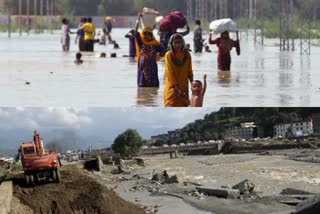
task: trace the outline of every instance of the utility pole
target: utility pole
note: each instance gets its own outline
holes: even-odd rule
[[[219,3],[220,14],[219,12],[220,18],[219,16],[220,20],[222,18],[224,18],[223,7],[223,1],[225,0],[220,0]]]
[[[252,19],[253,17],[253,0],[249,0],[249,18]]]
[[[29,35],[31,20],[30,19],[30,0],[26,0],[26,6],[27,20],[26,24],[27,22],[27,34]]]
[[[281,51],[289,51],[291,46],[291,50],[294,50],[294,34],[293,15],[293,1],[291,0],[281,0],[280,5],[280,47]],[[290,44],[291,41],[291,45]]]
[[[52,24],[51,29],[51,34],[54,27],[53,26],[53,22],[55,19],[54,14],[54,10],[55,0],[51,0],[51,10],[50,8],[51,12],[51,26]]]
[[[34,23],[33,22],[34,30],[36,33],[37,25],[37,0],[34,0],[33,7],[34,5],[34,12],[33,21]]]
[[[47,26],[49,24],[50,25],[49,14],[49,7],[50,9],[49,4],[49,0],[46,0],[46,12]],[[49,27],[50,30],[50,26],[49,25]]]
[[[307,0],[306,3],[307,3],[305,11],[303,13],[302,17],[300,17],[300,54],[303,55],[310,55],[311,53],[311,23],[313,18],[312,15],[312,11],[310,10],[313,10],[311,3],[312,3],[311,0]]]
[[[21,37],[22,33],[22,0],[19,0],[18,5],[19,20],[19,34]]]
[[[8,18],[7,16],[8,20],[8,38],[11,38],[11,19],[12,7],[12,3],[11,1],[13,0],[6,0],[7,6],[7,12]]]
[[[264,44],[264,9],[263,5],[264,0],[253,0],[253,9],[254,27],[254,40],[255,44],[265,45]]]
[[[218,8],[217,10],[218,7],[217,0],[212,0],[212,4],[214,5],[211,5],[213,16],[212,14],[212,18],[217,19],[218,17]]]
[[[44,3],[43,5],[44,1],[43,3],[44,0],[40,0],[40,22],[39,20],[40,26],[40,31],[42,31],[42,26],[43,28],[42,24],[43,16],[43,9]]]
[[[194,16],[193,9],[194,5],[193,2],[194,4],[193,0],[187,0],[187,17],[189,24],[192,20],[193,22]]]

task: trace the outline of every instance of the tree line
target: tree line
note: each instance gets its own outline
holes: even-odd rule
[[[172,138],[168,135],[160,140],[155,141],[155,145],[158,146],[165,144],[169,145],[174,144],[193,142],[201,140],[203,141],[223,139],[226,130],[232,127],[237,126],[241,123],[248,122],[255,122],[255,124],[263,129],[264,137],[274,137],[274,125],[281,123],[287,123],[299,121],[310,120],[313,113],[320,113],[320,109],[316,108],[221,108],[218,112],[214,112],[206,115],[203,119],[200,119],[188,124],[181,129],[175,131]]]
[[[137,15],[137,12],[142,10],[144,7],[148,7],[157,9],[160,13],[165,14],[175,10],[186,11],[186,0],[118,0],[52,0],[29,0],[29,2],[22,0],[21,4],[22,8],[22,15],[27,15],[27,8],[29,8],[29,14],[33,16],[34,12],[35,4],[37,9],[36,12],[39,16],[40,12],[40,5],[43,5],[42,11],[44,16],[47,12],[51,14],[51,9],[54,15],[75,16],[131,16]],[[19,14],[19,0],[11,0],[12,14],[16,15]],[[53,7],[50,5],[53,4]]]
[[[255,122],[255,124],[263,129],[264,137],[273,137],[274,125],[281,123],[287,123],[305,121],[309,121],[312,117],[313,114],[320,114],[320,108],[221,108],[219,111],[206,114],[203,119],[200,119],[186,125],[182,128],[175,131],[171,135],[167,135],[153,144],[156,146],[160,146],[166,144],[170,145],[175,144],[186,143],[198,141],[218,140],[223,139],[226,130],[232,127],[237,126],[241,123],[250,122]],[[119,153],[124,158],[129,158],[138,154],[142,146],[148,142],[142,139],[137,130],[129,129],[117,136],[112,145],[112,149],[115,153]]]
[[[134,16],[145,7],[154,8],[163,14],[169,13],[174,10],[179,10],[186,11],[186,0],[133,0],[82,0],[81,2],[77,0],[58,0],[62,10],[61,13],[67,14],[72,13],[72,15],[84,16],[88,15],[95,16],[93,15],[104,16],[106,15],[111,16],[126,16],[130,15]]]
[[[55,15],[75,16],[121,16],[136,15],[138,11],[141,11],[143,7],[147,7],[154,8],[162,14],[167,14],[172,11],[179,10],[186,14],[187,10],[187,0],[80,0],[29,0],[29,7],[32,15],[35,2],[37,5],[37,14],[39,14],[39,6],[43,4],[44,15],[46,12],[46,7],[47,1],[49,4],[54,3],[53,11]],[[304,17],[311,17],[314,19],[319,19],[320,13],[320,2],[317,0],[293,0],[294,13]],[[280,0],[269,0],[267,1],[260,1],[258,2],[260,10],[258,15],[259,17],[261,12],[268,18],[272,18],[280,15]],[[232,18],[240,18],[235,13],[236,10],[243,1],[235,0],[227,0],[228,9],[227,14]],[[11,0],[12,6],[13,14],[18,14],[19,0]],[[26,1],[22,1],[22,10],[25,15],[26,13]],[[243,10],[247,10],[245,7]]]

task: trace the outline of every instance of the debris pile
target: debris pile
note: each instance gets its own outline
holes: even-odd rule
[[[150,180],[160,182],[162,184],[170,184],[179,183],[178,180],[177,176],[175,175],[170,177],[167,173],[167,172],[165,169],[162,174],[160,173],[153,173],[152,179]]]
[[[189,193],[188,194],[189,196],[193,196],[198,198],[199,200],[203,200],[205,197],[204,193],[201,193],[195,190],[194,190]]]
[[[253,191],[255,187],[255,185],[247,179],[245,179],[245,180],[239,183],[232,187],[232,189],[238,189],[240,191],[240,195],[248,195],[253,192]]]

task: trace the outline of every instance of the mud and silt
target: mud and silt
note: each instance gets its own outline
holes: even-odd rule
[[[24,186],[23,176],[13,179],[14,185],[14,195],[24,204],[28,206],[36,213],[113,213],[119,213],[117,214],[126,213],[139,214],[145,213],[145,211],[133,204],[122,199],[114,192],[103,186],[91,178],[84,174],[82,170],[74,166],[66,166],[61,169],[62,183],[47,183],[28,188]]]

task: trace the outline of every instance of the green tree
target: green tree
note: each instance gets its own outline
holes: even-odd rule
[[[112,145],[112,150],[115,152],[120,154],[122,158],[130,158],[138,154],[139,151],[143,144],[143,140],[142,138],[137,131],[132,129],[128,129],[117,137]]]

